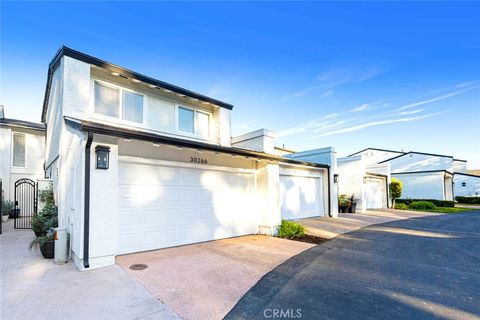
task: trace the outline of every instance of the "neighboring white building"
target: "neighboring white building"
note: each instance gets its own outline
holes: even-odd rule
[[[473,196],[480,197],[480,176],[459,172],[455,172],[454,177],[454,196]]]
[[[391,176],[403,181],[403,187],[402,198],[421,199],[453,200],[455,195],[474,195],[478,187],[478,179],[474,176],[466,174],[466,160],[454,159],[452,156],[419,152],[405,152],[368,148],[351,155],[352,156],[359,155],[364,156],[368,164],[389,164],[391,169]]]
[[[0,113],[0,178],[3,184],[4,199],[14,201],[14,183],[20,179],[27,178],[35,181],[44,177],[44,168],[45,128],[44,124],[30,122],[5,118],[3,108]]]
[[[47,126],[45,160],[46,176],[52,179],[59,209],[59,225],[69,229],[71,240],[71,254],[79,269],[100,267],[113,264],[117,255],[255,233],[274,234],[282,218],[282,210],[292,218],[305,211],[310,216],[321,216],[336,213],[336,198],[332,201],[330,190],[330,165],[280,158],[274,154],[274,133],[267,130],[260,130],[231,139],[231,105],[140,74],[70,49],[63,46],[50,63],[42,117]]]
[[[389,164],[369,164],[365,159],[365,155],[358,155],[337,159],[338,189],[339,194],[353,195],[354,199],[357,203],[357,210],[364,212],[368,209],[389,208],[389,185],[391,178]]]

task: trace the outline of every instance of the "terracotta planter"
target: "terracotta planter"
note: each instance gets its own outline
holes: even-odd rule
[[[45,243],[45,244],[39,247],[42,254],[43,257],[47,259],[53,259],[54,257],[54,240],[50,240],[46,242]]]

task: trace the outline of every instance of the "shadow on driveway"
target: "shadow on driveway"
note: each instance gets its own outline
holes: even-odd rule
[[[314,319],[439,319],[480,319],[480,211],[457,214],[422,217],[371,226],[340,236],[325,244],[311,248],[281,264],[264,277],[246,293],[234,308],[227,314],[226,319],[271,319],[276,317]]]

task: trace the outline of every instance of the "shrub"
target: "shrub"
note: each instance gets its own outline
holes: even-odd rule
[[[50,183],[50,186],[45,189],[39,191],[39,197],[40,201],[46,205],[55,203],[53,189],[53,187]]]
[[[411,209],[420,210],[429,210],[434,209],[437,207],[432,202],[424,201],[417,201],[415,202],[411,202],[409,206],[407,206]]]
[[[32,217],[31,223],[32,229],[36,234],[40,234],[44,235],[48,232],[50,228],[54,228],[58,227],[58,207],[54,204],[50,203],[45,205],[43,209],[38,213]]]
[[[433,203],[436,207],[453,207],[455,206],[455,202],[454,201],[450,201],[431,199],[397,199],[396,202],[399,203],[403,203],[407,205],[408,205],[413,202],[425,201]]]
[[[4,200],[2,204],[2,210],[1,215],[9,215],[11,210],[14,209],[14,205],[13,201],[8,200]]]
[[[305,236],[305,227],[302,225],[293,221],[283,220],[282,220],[281,224],[278,229],[278,236],[281,238],[291,239],[300,238]]]
[[[457,202],[467,204],[480,204],[480,197],[476,196],[456,196],[455,198]]]
[[[396,206],[396,199],[400,198],[402,193],[403,187],[403,182],[395,178],[392,178],[390,183],[389,186],[389,190],[390,196],[392,200],[393,207],[395,210]]]
[[[403,203],[398,203],[395,205],[395,209],[400,210],[407,210],[409,209],[408,205],[407,205]]]

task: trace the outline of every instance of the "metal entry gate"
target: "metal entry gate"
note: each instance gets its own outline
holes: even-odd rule
[[[35,182],[31,179],[23,178],[25,179],[20,179],[15,182],[14,201],[15,206],[13,214],[14,216],[14,229],[31,229],[31,220],[33,216],[37,213],[37,186]]]

